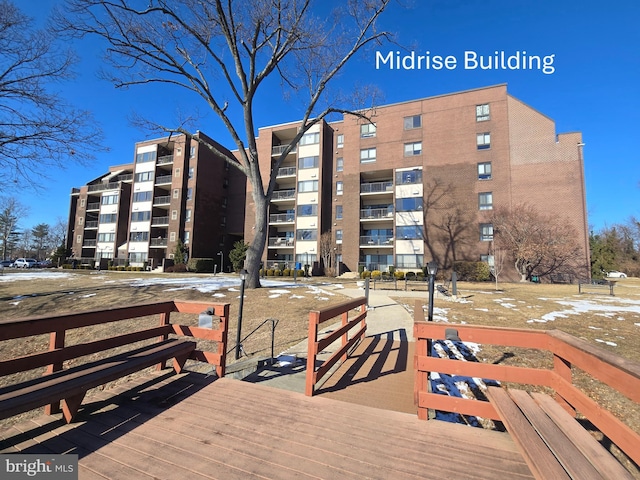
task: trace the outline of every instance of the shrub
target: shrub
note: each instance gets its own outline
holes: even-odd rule
[[[394,275],[396,268],[395,270],[395,266],[389,266],[389,273],[392,275]]]
[[[192,258],[188,260],[187,267],[188,265],[188,270],[198,273],[205,272],[214,272],[214,258]]]
[[[371,272],[371,278],[374,279],[380,279],[382,275],[382,272],[378,270],[375,270]]]
[[[412,271],[410,271],[405,274],[405,278],[408,280],[415,280],[416,278],[416,273]]]
[[[405,276],[404,272],[396,270],[394,273],[395,278],[398,280],[403,280]]]
[[[283,270],[282,273],[283,276],[288,276],[286,277],[292,276],[291,271],[291,270],[287,268]]]
[[[361,278],[364,279],[370,278],[371,276],[371,272],[367,270],[368,271],[363,271],[361,274]]]
[[[274,270],[272,269],[268,269],[266,273],[267,273],[267,276],[274,276]]]
[[[304,271],[303,269],[299,269],[298,271],[297,269],[297,277],[303,277],[304,275]]]
[[[169,273],[183,273],[187,272],[187,268],[186,264],[181,263],[183,264],[176,264],[172,266],[166,268],[165,271]]]
[[[456,271],[458,280],[464,281],[481,282],[490,280],[490,272],[488,264],[484,262],[467,262],[461,261],[454,263],[454,270]]]
[[[281,276],[283,275],[283,271],[279,269],[277,269],[274,271],[274,275],[277,276]]]

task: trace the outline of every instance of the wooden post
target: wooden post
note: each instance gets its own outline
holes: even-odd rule
[[[64,348],[65,342],[66,330],[59,330],[50,333],[50,340],[49,351],[51,351]],[[58,413],[61,411],[60,406],[60,401],[45,406],[45,414],[50,415]],[[62,362],[48,365],[44,375],[47,375],[62,370],[63,365]]]
[[[559,356],[554,353],[553,356],[553,369],[556,374],[569,383],[573,384],[571,367],[571,363]],[[561,396],[556,392],[555,395],[555,400],[571,415],[575,417],[576,413],[574,408]]]
[[[168,325],[170,322],[170,312],[164,312],[160,314],[160,326]],[[157,372],[166,368],[166,361],[161,361],[156,367]],[[168,334],[166,334],[159,337],[158,340],[160,342],[164,341],[168,339]]]
[[[348,312],[344,312],[341,316],[341,321],[342,319],[341,325],[345,327],[348,323]],[[341,346],[343,347],[347,344],[348,340],[348,332],[346,332],[342,335],[341,342]],[[341,360],[343,362],[347,360],[347,352],[346,352],[342,355]]]
[[[223,304],[223,312],[215,312],[220,318],[219,327],[221,330],[221,339],[218,345],[218,352],[220,356],[220,365],[216,366],[216,373],[219,379],[225,377],[226,365],[226,354],[228,338],[229,310],[229,304]]]
[[[317,338],[320,315],[318,311],[312,311],[309,315],[308,344],[306,377],[305,392],[305,396],[313,396],[315,383],[315,364],[317,352]]]

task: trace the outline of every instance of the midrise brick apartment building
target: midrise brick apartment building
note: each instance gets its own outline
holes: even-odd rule
[[[270,206],[268,246],[264,255],[267,265],[319,262],[319,238],[323,231],[332,230],[335,257],[344,270],[356,271],[360,268],[386,271],[390,265],[406,271],[419,269],[434,258],[442,267],[450,267],[453,260],[490,260],[490,246],[493,238],[492,211],[497,205],[512,206],[523,203],[533,204],[543,212],[561,214],[575,229],[583,254],[585,270],[589,264],[588,232],[582,154],[582,138],[579,132],[556,134],[554,121],[509,94],[505,84],[377,107],[369,121],[346,115],[343,121],[320,124],[309,131],[279,169],[277,187]],[[259,129],[258,148],[262,172],[270,171],[274,160],[293,137],[300,124],[294,122]],[[245,241],[252,241],[253,206],[249,190],[245,223]],[[503,278],[518,278],[510,262],[505,267]]]
[[[92,265],[100,259],[111,259],[118,265],[146,266],[152,268],[160,267],[166,257],[172,259],[178,240],[182,239],[192,258],[215,258],[221,264],[221,255],[226,257],[234,242],[242,238],[243,228],[246,178],[192,138],[184,135],[174,135],[170,137],[136,143],[133,163],[110,168],[108,173],[72,191],[67,244],[78,261]],[[199,131],[197,135],[205,137],[219,148],[225,149]]]
[[[387,270],[390,265],[405,271],[418,270],[433,258],[444,268],[451,267],[452,260],[490,261],[490,247],[493,237],[492,212],[495,207],[529,203],[544,212],[560,213],[574,228],[583,253],[585,272],[589,263],[588,230],[580,132],[556,134],[554,121],[507,93],[506,84],[377,107],[369,122],[349,115],[339,122],[322,122],[310,129],[278,169],[277,186],[270,205],[268,242],[262,259],[267,266],[291,267],[296,263],[319,266],[321,233],[332,231],[334,261],[339,262],[342,270]],[[155,266],[172,255],[178,237],[187,243],[192,257],[225,258],[234,241],[241,238],[250,243],[254,235],[254,208],[250,185],[242,175],[190,138],[176,136],[136,144],[133,164],[111,168],[109,173],[72,192],[69,243],[76,257],[89,259],[102,257]],[[258,129],[257,146],[263,174],[271,171],[277,158],[299,130],[300,121]],[[518,279],[509,263],[500,278]]]

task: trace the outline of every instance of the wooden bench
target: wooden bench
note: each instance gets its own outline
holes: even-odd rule
[[[0,321],[0,350],[4,347],[6,351],[25,350],[18,356],[9,359],[6,353],[0,360],[0,376],[4,377],[0,389],[0,420],[44,406],[48,414],[61,412],[68,423],[73,420],[88,390],[155,365],[160,369],[164,368],[167,361],[173,359],[173,369],[179,373],[183,368],[187,359],[214,365],[219,378],[225,375],[226,352],[229,305],[179,301],[163,301],[151,303],[106,309]],[[170,313],[197,314],[198,325],[186,325],[170,322]],[[216,343],[217,351],[202,351],[194,338]],[[34,337],[49,334],[48,350],[42,351],[43,344]],[[126,325],[120,324],[115,336],[109,325],[122,321],[130,321]],[[211,325],[201,327],[199,322],[203,314],[210,318]],[[96,326],[94,331],[88,330],[81,337],[78,330]],[[152,316],[159,315],[159,322],[155,327]],[[25,345],[34,344],[33,353]],[[14,342],[12,348],[3,342]],[[17,379],[11,379],[10,375],[18,375]],[[38,376],[44,367],[44,376]],[[75,333],[83,340],[78,342]],[[211,345],[204,342],[201,347]],[[100,359],[100,352],[106,352]],[[214,329],[214,316],[217,321]]]
[[[195,349],[197,342],[172,339],[150,345],[122,354],[53,373],[36,379],[23,382],[0,389],[0,419],[2,419],[57,402],[62,401],[62,411],[65,419],[69,424],[76,414],[88,390],[174,358],[173,369],[179,374],[185,362]]]
[[[613,282],[600,283],[586,282],[580,282],[578,285],[580,294],[584,293],[588,293],[589,290],[592,293],[600,293],[600,290],[607,290],[610,295],[614,297],[614,287],[615,283]]]
[[[541,479],[632,479],[631,474],[566,411],[550,396],[539,393],[528,393],[522,390],[514,389],[505,390],[500,387],[489,387],[487,395],[509,433],[520,450],[535,477]]]

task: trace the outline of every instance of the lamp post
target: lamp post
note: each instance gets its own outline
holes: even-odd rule
[[[223,273],[224,273],[224,262],[223,251],[221,251],[217,253],[218,257],[219,255],[221,259],[221,267],[220,272]]]
[[[427,268],[429,276],[429,292],[428,315],[428,321],[433,321],[433,310],[434,296],[435,274],[436,276],[438,266],[436,261],[433,260],[427,264]]]
[[[241,342],[241,330],[242,326],[243,306],[244,294],[246,277],[248,273],[244,268],[240,272],[241,287],[240,294],[238,321],[236,341],[235,359],[238,360],[240,357],[242,347]]]

